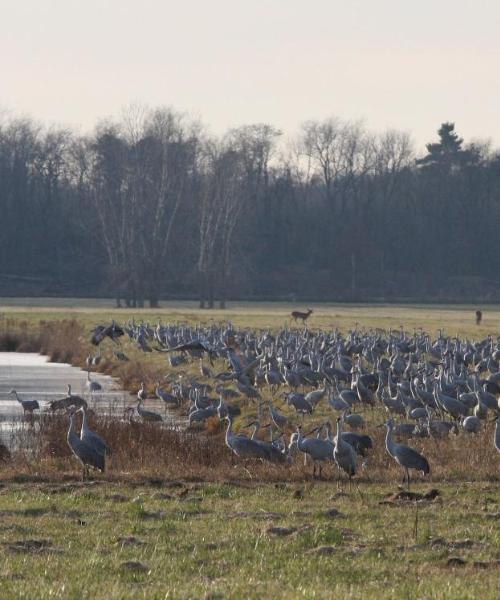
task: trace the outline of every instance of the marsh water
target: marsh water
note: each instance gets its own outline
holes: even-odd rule
[[[84,397],[92,409],[99,415],[122,418],[125,408],[135,405],[133,395],[120,389],[118,383],[112,377],[94,372],[90,377],[101,384],[102,390],[91,396],[86,388],[87,372],[68,364],[48,362],[48,358],[35,353],[20,353],[0,352],[0,442],[12,449],[16,446],[22,432],[33,431],[33,419],[24,417],[22,406],[10,392],[14,388],[22,400],[38,400],[41,411],[34,411],[37,416],[39,412],[42,419],[51,401],[66,397],[68,384],[72,385],[72,393]],[[148,400],[148,407],[165,414],[162,404],[158,401]],[[174,414],[166,413],[167,423],[175,424],[176,418]]]

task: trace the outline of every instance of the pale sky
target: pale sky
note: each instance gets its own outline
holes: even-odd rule
[[[411,132],[419,147],[435,138],[438,126],[445,120],[455,121],[459,133],[466,138],[491,138],[500,147],[500,1],[489,0],[177,0],[0,0],[0,107],[18,115],[27,114],[45,122],[62,124],[87,131],[102,117],[117,116],[127,104],[167,105],[199,117],[214,133],[242,124],[266,121],[293,135],[302,121],[335,115],[347,119],[363,119],[368,127],[376,131],[390,127]]]

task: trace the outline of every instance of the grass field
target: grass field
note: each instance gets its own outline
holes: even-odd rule
[[[227,321],[238,327],[265,328],[277,329],[286,325],[294,326],[289,313],[300,306],[284,303],[230,303],[228,310],[200,310],[195,302],[163,302],[160,309],[116,309],[111,300],[49,299],[0,299],[0,321],[12,318],[21,319],[34,323],[41,319],[45,320],[75,318],[90,328],[100,321],[112,319],[122,322],[133,318],[154,323],[159,319],[163,322],[205,323]],[[476,326],[474,315],[477,306],[465,305],[406,305],[324,304],[311,305],[314,311],[308,322],[309,328],[338,328],[344,332],[356,327],[367,328],[398,329],[402,327],[409,332],[420,327],[434,335],[442,329],[447,335],[478,338],[490,335],[496,337],[500,335],[500,307],[494,304],[483,309],[483,320],[481,326]]]
[[[373,426],[384,418],[377,411],[369,416],[369,434],[375,438],[375,451],[358,479],[360,487],[338,487],[332,466],[327,471],[328,481],[313,481],[299,459],[292,468],[232,465],[219,430],[215,429],[207,434],[208,447],[222,450],[202,466],[198,455],[169,454],[160,437],[145,433],[153,448],[148,449],[134,437],[116,449],[109,473],[88,484],[81,484],[74,459],[66,455],[44,455],[40,460],[24,458],[0,469],[0,598],[269,598],[498,598],[500,574],[500,457],[490,444],[494,425],[489,423],[483,438],[461,435],[439,443],[429,440],[412,442],[428,456],[432,470],[431,482],[416,482],[412,489],[421,493],[435,487],[439,493],[435,500],[407,501],[389,497],[397,491],[401,473],[384,451],[383,431]],[[24,323],[25,330],[38,330],[41,321],[76,319],[78,327],[68,326],[56,341],[59,351],[70,345],[76,348],[71,360],[79,365],[90,348],[88,333],[95,324],[112,319],[194,323],[227,320],[240,327],[277,329],[289,323],[290,304],[236,304],[225,311],[199,311],[194,303],[168,304],[158,310],[113,310],[111,303],[66,301],[50,306],[0,303],[0,330]],[[488,307],[481,327],[474,325],[474,307],[372,306],[315,305],[308,327],[348,330],[354,327],[396,329],[403,325],[406,331],[421,327],[433,335],[439,330],[471,339],[500,335],[500,308]],[[150,383],[168,371],[162,356],[145,356],[126,342],[123,349],[132,359],[126,366],[114,364],[110,352],[105,350],[103,367],[132,389],[143,376]],[[328,408],[320,407],[311,424],[328,417]],[[54,430],[64,448],[64,423]],[[71,331],[80,331],[78,340],[72,339]]]
[[[1,538],[0,598],[260,598],[264,597],[313,598],[497,598],[500,569],[500,499],[497,485],[484,483],[441,487],[437,500],[419,503],[387,500],[392,487],[374,486],[360,491],[344,492],[327,483],[261,485],[216,483],[185,484],[172,482],[157,486],[59,483],[5,483],[0,491]]]

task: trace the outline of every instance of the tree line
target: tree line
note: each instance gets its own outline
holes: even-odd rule
[[[209,134],[203,124],[171,108],[147,109],[132,108],[121,119],[103,121],[89,134],[45,126],[25,117],[0,118],[0,289],[3,295],[36,294],[115,297],[120,306],[157,306],[162,298],[198,298],[202,307],[225,306],[227,299],[344,300],[406,299],[421,300],[498,300],[500,296],[498,229],[500,222],[500,153],[485,142],[463,142],[452,123],[443,123],[422,156],[417,156],[409,133],[392,130],[374,134],[362,124],[333,118],[305,122],[294,137],[288,137],[270,124],[255,124],[232,129],[219,136]]]

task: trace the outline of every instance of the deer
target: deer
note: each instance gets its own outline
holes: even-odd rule
[[[306,321],[313,312],[313,310],[311,309],[307,309],[307,312],[294,311],[291,313],[291,317],[293,318],[295,322],[300,319],[305,324]]]

